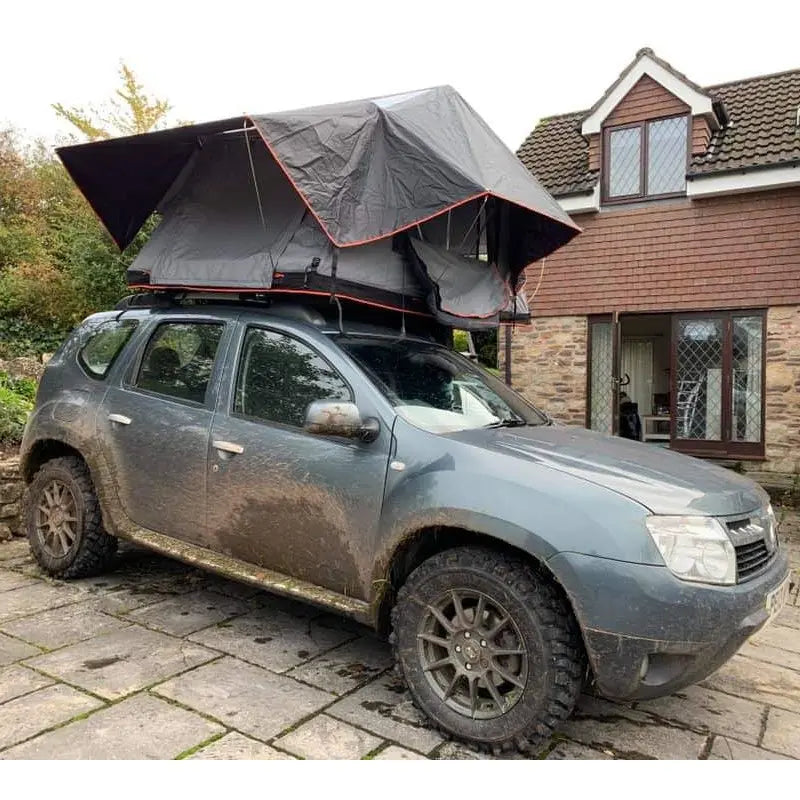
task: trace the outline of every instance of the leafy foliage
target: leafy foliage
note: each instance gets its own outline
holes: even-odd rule
[[[0,358],[54,351],[70,329],[79,321],[97,310],[112,307],[127,291],[124,272],[153,229],[156,221],[150,220],[123,255],[118,250],[57,158],[42,143],[26,144],[12,131],[0,131]],[[138,133],[164,126],[170,106],[167,101],[155,99],[145,93],[132,71],[123,63],[120,74],[122,83],[113,100],[89,114],[78,108],[56,107],[57,113],[72,122],[85,138],[94,139],[119,134]]]
[[[53,104],[53,108],[59,116],[69,122],[91,141],[110,138],[116,135],[131,135],[149,132],[165,126],[168,113],[172,106],[165,100],[154,98],[147,95],[131,69],[123,62],[119,70],[121,88],[117,89],[114,97],[100,107],[91,106],[87,108],[79,106],[67,107],[60,103]]]
[[[16,444],[21,440],[27,419],[32,409],[36,390],[36,382],[27,378],[13,379],[4,372],[0,372],[0,444]]]

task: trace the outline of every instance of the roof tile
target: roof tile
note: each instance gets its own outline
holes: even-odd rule
[[[742,170],[800,162],[800,128],[797,124],[800,105],[800,69],[707,87],[703,90],[723,104],[729,123],[713,134],[706,153],[693,158],[689,170],[689,177],[735,170]],[[591,192],[597,182],[598,170],[589,170],[589,144],[580,132],[582,122],[589,112],[581,111],[542,119],[516,152],[518,156],[554,196],[561,196]]]

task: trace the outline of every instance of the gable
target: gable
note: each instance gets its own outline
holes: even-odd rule
[[[691,110],[689,106],[648,75],[643,75],[606,118],[603,123],[603,127],[629,124],[664,117],[682,114],[688,114]]]

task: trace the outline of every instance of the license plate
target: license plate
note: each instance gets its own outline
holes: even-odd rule
[[[779,613],[786,603],[788,598],[790,582],[788,576],[781,585],[769,593],[766,597],[766,608],[768,616],[768,620],[772,620]]]

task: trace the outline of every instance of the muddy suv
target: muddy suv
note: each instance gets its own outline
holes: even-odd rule
[[[49,574],[72,579],[111,567],[118,538],[137,542],[166,555],[349,615],[391,637],[398,666],[417,704],[437,726],[462,740],[496,751],[536,748],[570,713],[585,680],[607,697],[629,700],[663,695],[708,676],[778,611],[788,590],[788,563],[776,540],[775,519],[766,494],[752,482],[725,469],[644,444],[556,425],[491,375],[427,336],[328,317],[307,307],[200,303],[127,308],[92,316],[75,331],[46,369],[22,447],[27,531],[35,557]]]

